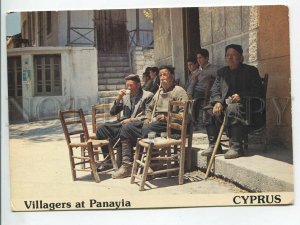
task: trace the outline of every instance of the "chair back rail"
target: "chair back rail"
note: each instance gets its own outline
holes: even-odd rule
[[[96,133],[97,127],[102,124],[108,120],[119,119],[120,115],[119,114],[115,115],[112,115],[110,114],[111,104],[100,104],[96,105],[93,105],[92,108],[92,132],[95,133]]]

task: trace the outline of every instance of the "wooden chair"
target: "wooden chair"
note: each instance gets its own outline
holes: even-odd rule
[[[84,115],[82,109],[77,110],[59,111],[59,116],[62,126],[67,144],[69,151],[69,155],[73,180],[77,180],[76,171],[84,171],[91,172],[96,182],[100,182],[99,176],[97,172],[97,164],[102,162],[95,160],[95,155],[97,155],[102,151],[98,149],[103,146],[107,145],[109,149],[109,153],[114,169],[117,169],[117,167],[112,148],[111,144],[109,140],[92,140],[90,139]],[[81,165],[90,164],[87,168]],[[76,151],[79,147],[79,152]]]
[[[95,139],[96,137],[96,135],[97,127],[106,122],[115,120],[119,119],[120,115],[120,114],[113,116],[110,114],[110,110],[112,106],[111,104],[99,104],[97,105],[93,105],[92,108],[92,133],[90,134],[90,138]]]
[[[192,143],[193,139],[194,125],[194,120],[193,122],[194,114],[194,100],[190,100],[189,103],[189,111],[188,109],[189,119],[190,119],[188,124],[187,131],[188,129],[187,134],[186,136],[188,140],[186,151],[186,160],[185,169],[186,171],[190,171],[192,166],[191,167],[192,161]]]
[[[155,162],[161,162],[161,169],[154,171],[150,175],[154,175],[166,173],[169,178],[172,172],[178,172],[178,183],[183,185],[184,167],[185,163],[186,143],[186,136],[188,120],[189,111],[189,107],[190,101],[172,101],[172,99],[169,103],[169,108],[167,124],[167,138],[156,138],[153,143],[146,139],[139,139],[137,143],[132,172],[131,177],[131,183],[133,184],[136,178],[141,180],[139,191],[145,190],[144,187],[148,175],[148,171],[150,166],[154,170],[152,163]],[[183,109],[183,113],[178,113],[179,108]],[[175,136],[179,137],[179,139],[175,139]]]
[[[117,120],[120,118],[120,113],[117,113],[119,114],[113,116],[110,114],[110,110],[112,106],[111,104],[99,104],[97,105],[93,105],[92,108],[92,132],[90,136],[91,139],[96,139],[96,135],[97,127],[105,123],[106,122]],[[121,166],[122,158],[121,154],[123,153],[119,150],[118,151],[119,146],[117,145],[113,147],[114,153],[115,151],[117,166],[119,167]]]
[[[262,106],[263,110],[264,123],[260,128],[250,131],[252,132],[245,131],[243,139],[243,146],[244,150],[247,150],[248,148],[249,139],[249,135],[252,136],[260,137],[264,145],[264,150],[267,150],[267,146],[268,142],[267,139],[266,120],[266,99],[268,83],[268,74],[266,73],[261,79],[264,91],[263,96],[263,103],[264,105]],[[249,111],[251,110],[247,108],[249,106],[246,106],[246,112]]]

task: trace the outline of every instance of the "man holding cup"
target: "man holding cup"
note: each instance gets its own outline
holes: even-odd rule
[[[208,156],[212,154],[217,138],[224,111],[228,119],[226,126],[231,145],[229,150],[225,153],[224,157],[227,159],[237,158],[243,155],[243,151],[242,142],[245,129],[246,128],[257,126],[258,127],[263,124],[262,111],[259,112],[252,116],[252,121],[247,120],[246,117],[245,107],[248,103],[253,106],[249,109],[252,110],[251,115],[260,102],[254,101],[263,97],[263,88],[259,74],[256,67],[244,64],[243,50],[241,46],[236,44],[231,44],[225,47],[225,58],[227,65],[219,70],[218,70],[216,79],[211,89],[210,105],[206,107],[207,111],[206,116],[206,129],[209,141],[209,148],[201,153],[203,156]],[[217,154],[222,152],[220,144]]]
[[[126,89],[122,89],[120,90],[116,99],[114,102],[110,112],[111,115],[116,115],[122,111],[123,111],[123,115],[118,121],[108,122],[98,127],[96,134],[96,138],[100,140],[109,138],[114,143],[121,141],[122,150],[122,165],[117,171],[112,174],[112,178],[118,179],[127,177],[131,175],[132,164],[133,158],[133,147],[135,144],[137,137],[141,137],[141,129],[143,125],[143,121],[145,118],[145,108],[150,102],[154,94],[148,91],[142,90],[141,86],[141,82],[139,76],[134,74],[132,74],[125,77]],[[104,147],[102,150],[104,154],[108,154],[108,149]],[[98,168],[98,170],[105,170],[109,168]]]

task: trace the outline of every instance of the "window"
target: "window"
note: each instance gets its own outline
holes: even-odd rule
[[[47,35],[49,35],[52,31],[52,23],[51,18],[52,20],[51,16],[51,12],[49,10],[47,13],[46,11],[46,15],[47,27]]]
[[[61,55],[38,55],[34,56],[35,78],[35,95],[40,96],[47,96],[60,95],[62,94],[61,79]]]
[[[18,97],[22,96],[22,72],[21,61],[21,57],[8,57],[8,95],[11,97]]]

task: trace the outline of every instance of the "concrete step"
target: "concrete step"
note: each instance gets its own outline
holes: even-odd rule
[[[264,147],[263,144],[254,144],[250,143],[248,149],[243,157],[232,159],[225,159],[223,154],[216,155],[215,162],[213,167],[215,175],[228,179],[250,191],[255,192],[271,192],[292,191],[294,190],[293,179],[293,164],[292,151],[288,149],[284,149],[280,146],[268,146],[268,152],[264,151]],[[194,133],[193,138],[192,165],[196,166],[205,172],[209,161],[209,157],[201,156],[201,152],[208,147],[206,135],[203,131],[203,133]]]
[[[129,61],[127,60],[123,60],[125,61],[99,61],[99,65],[100,69],[102,67],[129,67]]]
[[[112,91],[119,90],[123,88],[125,88],[125,84],[121,84],[123,85],[119,84],[118,85],[116,84],[109,84],[105,85],[98,85],[98,90],[101,91]]]
[[[117,67],[100,67],[98,68],[98,72],[102,73],[103,71],[103,73],[107,72],[120,73],[129,73],[130,71],[130,67],[126,66],[119,66]]]
[[[116,62],[125,61],[129,61],[128,56],[118,56],[120,55],[114,56],[108,55],[106,56],[100,56],[98,57],[99,61],[99,63],[104,62]]]
[[[105,85],[110,84],[110,85],[114,84],[119,85],[124,85],[124,83],[125,83],[123,79],[117,78],[110,78],[106,79],[99,79],[98,81],[98,85]]]
[[[113,90],[115,91],[100,91],[98,92],[98,96],[102,98],[107,97],[116,97],[118,94],[118,90]]]
[[[116,98],[117,97],[98,97],[98,104],[110,104],[114,102]]]
[[[100,72],[102,73],[98,73],[98,78],[104,79],[113,78],[118,78],[123,80],[124,78],[127,74],[128,73],[110,72],[112,73],[106,72]]]

